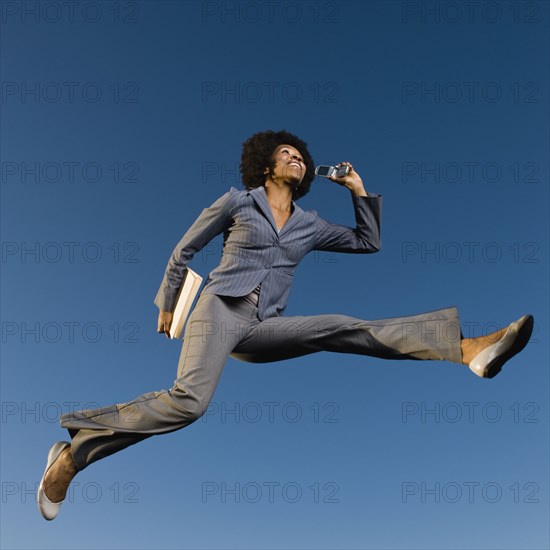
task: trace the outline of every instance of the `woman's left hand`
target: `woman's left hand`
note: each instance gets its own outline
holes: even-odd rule
[[[350,170],[346,176],[339,178],[332,176],[327,178],[353,191],[359,191],[364,190],[363,183],[358,173],[354,171],[353,166],[348,162],[341,162],[336,166],[341,166],[346,165],[350,167]]]

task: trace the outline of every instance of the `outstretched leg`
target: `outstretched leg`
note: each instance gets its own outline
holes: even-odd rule
[[[61,425],[67,428],[72,438],[71,449],[76,466],[80,470],[97,460],[153,435],[175,431],[190,424],[202,416],[216,388],[229,354],[250,327],[251,307],[237,302],[228,302],[214,294],[201,295],[187,324],[178,367],[178,376],[171,389],[146,393],[131,401],[94,410],[79,411],[61,416]]]
[[[323,351],[358,354],[390,359],[443,360],[462,364],[461,333],[458,311],[455,306],[418,315],[370,321],[339,314],[332,314],[309,316],[296,316],[269,318],[255,326],[239,343],[230,356],[248,362],[271,362]]]
[[[466,365],[479,377],[491,378],[497,375],[506,361],[523,349],[528,342],[533,328],[533,317],[527,314],[508,326],[491,334],[474,338],[463,338],[457,308],[451,307],[418,315],[370,321],[337,314],[269,318],[252,328],[232,352],[231,357],[248,362],[271,362],[323,351],[366,355],[388,359],[445,360]]]
[[[72,438],[71,446],[61,453],[44,478],[45,495],[54,503],[63,500],[70,482],[77,472],[94,462],[154,435],[175,431],[192,423],[204,414],[216,388],[228,356],[237,343],[255,323],[259,322],[255,316],[255,308],[243,301],[227,299],[211,294],[200,295],[186,326],[178,368],[178,375],[171,389],[147,393],[129,402],[92,410],[81,410],[61,416],[61,425],[67,429]]]

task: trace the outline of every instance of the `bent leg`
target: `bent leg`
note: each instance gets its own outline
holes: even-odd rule
[[[72,438],[71,450],[76,467],[79,471],[94,462],[154,435],[175,431],[192,423],[204,413],[216,388],[228,356],[250,325],[250,306],[244,307],[227,302],[214,294],[201,295],[187,323],[178,368],[178,376],[171,389],[146,393],[131,401],[94,410],[83,410],[61,416],[61,425],[67,429]]]
[[[279,317],[266,319],[252,329],[231,353],[231,357],[248,362],[272,362],[324,351],[365,355],[390,359],[443,360],[458,363],[462,361],[461,345],[461,332],[458,311],[455,306],[418,315],[370,321],[339,314]]]

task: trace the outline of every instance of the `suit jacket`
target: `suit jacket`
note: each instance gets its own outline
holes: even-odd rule
[[[353,253],[373,253],[380,250],[380,228],[382,195],[370,194],[366,197],[352,195],[356,224],[355,229],[347,226],[331,223],[319,216],[316,210],[303,211],[293,200],[291,216],[279,233],[263,186],[249,190],[239,190],[233,187],[202,212],[176,246],[169,261],[160,287],[154,301],[161,311],[174,311],[177,294],[187,266],[195,254],[220,233],[224,233],[224,242],[220,264],[209,273],[201,293],[210,293],[234,297],[247,295],[261,283],[258,307],[259,320],[283,315],[286,308],[295,269],[302,258],[310,251],[317,250]]]

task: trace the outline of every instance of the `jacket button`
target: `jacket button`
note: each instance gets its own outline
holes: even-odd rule
[[[279,243],[275,241],[274,243],[273,241],[273,247],[277,247]]]
[[[267,270],[268,269],[271,267],[270,264],[264,264],[264,266]]]

